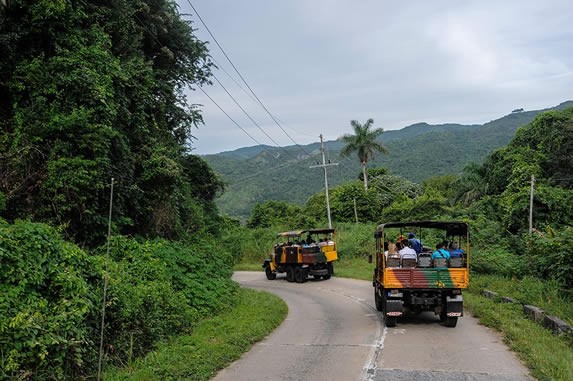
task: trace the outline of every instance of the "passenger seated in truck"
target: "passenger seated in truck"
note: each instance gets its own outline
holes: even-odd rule
[[[451,258],[463,257],[464,253],[465,254],[464,250],[460,249],[457,242],[452,242],[449,247],[448,249]]]
[[[401,259],[413,259],[417,260],[417,254],[415,250],[408,245],[408,240],[405,239],[400,242],[400,246],[403,248],[399,250],[399,252]]]
[[[388,255],[397,255],[398,253],[398,249],[396,245],[393,240],[389,240],[388,243]]]
[[[421,241],[417,238],[415,237],[415,233],[412,232],[408,234],[408,238],[409,246],[416,251],[416,254],[420,254],[422,250],[422,246]]]
[[[433,252],[432,256],[432,260],[435,264],[438,263],[442,262],[444,265],[434,267],[447,267],[447,262],[450,258],[450,253],[446,250],[444,248],[445,245],[444,242],[441,242],[436,245],[436,251]]]

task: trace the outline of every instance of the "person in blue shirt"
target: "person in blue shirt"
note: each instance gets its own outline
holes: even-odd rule
[[[445,245],[444,242],[441,242],[436,245],[436,251],[433,252],[432,256],[432,260],[434,260],[437,258],[443,258],[447,260],[451,259],[450,258],[450,253],[446,250],[444,248]]]
[[[414,236],[416,235],[412,232],[408,234],[408,242],[410,247],[416,251],[416,254],[420,254],[422,250],[422,248],[421,241]]]
[[[459,250],[458,243],[456,242],[452,242],[448,250],[450,254],[450,257],[453,258],[461,257],[465,254],[464,250],[460,249]]]

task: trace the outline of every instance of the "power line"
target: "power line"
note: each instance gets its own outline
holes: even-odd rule
[[[187,1],[213,40],[219,48],[227,60],[231,65],[240,78],[249,90],[257,100],[258,102],[271,118],[289,139],[307,155],[311,156],[306,150],[291,137],[267,108],[253,90],[244,78],[227,54],[213,34],[196,9],[193,5],[190,0]]]
[[[292,154],[282,147],[267,134],[230,93],[226,88],[213,73],[213,76],[218,83],[235,103],[256,126],[276,145],[288,154],[292,156]],[[226,117],[257,144],[264,148],[264,145],[251,135],[222,108],[202,87],[198,86],[198,87],[216,106],[220,111],[224,113]],[[291,163],[284,163],[284,164],[256,173],[230,185],[233,186],[244,182],[264,173],[283,168],[288,167]],[[142,21],[134,13],[134,16],[139,23],[160,46],[164,47],[164,46]],[[224,68],[223,70],[237,85],[245,93],[250,96],[240,85]],[[279,159],[266,149],[262,148],[262,151],[266,152],[274,158]],[[298,146],[309,156],[312,156],[295,142],[293,142]],[[299,160],[296,156],[294,160]],[[260,101],[257,96],[258,101],[262,105]],[[249,86],[249,90],[253,90]],[[253,91],[253,94],[256,98],[256,96]],[[197,14],[199,18],[201,17]]]
[[[245,94],[255,103],[258,103],[254,97],[246,90],[244,88],[234,77],[229,74],[227,70],[220,64],[218,62],[215,58],[211,57],[216,67],[224,72],[243,92]]]
[[[228,118],[229,119],[248,136],[256,143],[261,146],[265,146],[262,144],[255,138],[250,134],[237,122],[212,98],[202,87],[198,87]],[[274,157],[274,155],[265,149],[263,147],[263,151],[267,152],[269,154]]]
[[[282,149],[287,155],[291,155],[292,156],[290,152],[289,152],[284,148],[279,145],[253,118],[250,115],[239,103],[235,98],[218,79],[214,73],[213,76],[216,81],[239,108],[263,134],[269,138],[277,147],[278,148]],[[296,161],[297,158],[293,156]]]
[[[198,87],[218,108],[238,127],[248,136],[260,146],[265,146],[261,143],[250,134],[228,114],[212,97],[208,95],[202,87],[198,86]],[[134,16],[137,21],[161,47],[166,47],[157,38],[145,24],[139,18],[135,13]],[[246,112],[238,103],[235,99],[227,90],[215,76],[213,73],[213,76],[219,84],[243,111],[258,127],[262,130],[262,129]],[[277,158],[272,153],[267,150],[263,148],[262,150],[266,152],[273,157]],[[263,131],[277,146],[279,145]],[[285,152],[289,152],[285,150]]]

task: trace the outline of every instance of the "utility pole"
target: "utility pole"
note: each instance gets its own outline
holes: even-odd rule
[[[535,179],[534,175],[531,176],[530,195],[530,199],[529,218],[529,233],[533,233],[533,207],[534,187]]]
[[[354,210],[355,222],[358,223],[357,207],[356,202],[356,198],[354,198],[353,201],[354,206]]]
[[[327,212],[329,228],[332,228],[331,214],[330,210],[329,195],[328,187],[327,166],[338,165],[338,163],[326,163],[325,156],[324,144],[323,140],[323,136],[324,135],[320,134],[321,147],[322,161],[322,165],[311,166],[308,168],[315,168],[319,167],[323,168],[324,173],[325,187],[326,200],[327,208]]]

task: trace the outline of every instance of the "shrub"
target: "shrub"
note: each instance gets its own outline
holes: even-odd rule
[[[156,343],[173,335],[188,331],[196,321],[207,315],[221,310],[232,304],[237,288],[236,284],[230,280],[232,261],[225,252],[201,241],[188,245],[160,240],[141,243],[125,237],[113,237],[110,266],[110,278],[106,319],[106,352],[109,359],[116,363],[130,360],[143,354],[152,349]]]
[[[520,277],[524,275],[524,270],[522,258],[510,252],[504,248],[497,246],[493,246],[489,248],[474,249],[471,254],[470,265],[472,271],[483,274],[495,274],[507,276],[516,276]]]
[[[338,254],[340,258],[364,257],[370,254],[374,254],[375,246],[374,234],[376,226],[375,224],[357,224],[347,223],[345,224],[337,224],[336,229],[337,227],[336,237]]]
[[[566,227],[561,230],[554,231],[548,227],[545,233],[531,235],[527,235],[524,240],[524,245],[529,266],[528,267],[531,275],[539,277],[543,279],[553,279],[557,281],[568,289],[573,288],[573,262],[572,258],[573,248],[573,227]]]
[[[56,230],[46,225],[27,222],[17,222],[13,225],[0,222],[0,314],[0,378],[16,377],[40,379],[44,378],[59,379],[66,377],[74,378],[83,373],[84,364],[92,359],[92,342],[86,320],[88,313],[93,307],[89,297],[89,289],[84,273],[91,271],[92,265],[88,256],[76,246],[62,240]]]

